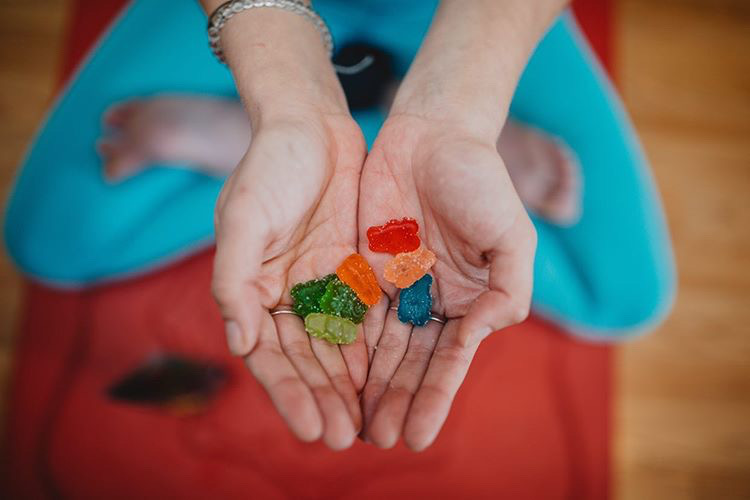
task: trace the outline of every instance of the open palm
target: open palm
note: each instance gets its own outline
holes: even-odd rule
[[[422,243],[436,254],[437,262],[430,272],[433,276],[433,310],[449,319],[445,325],[432,321],[422,329],[400,323],[395,312],[385,307],[371,313],[365,323],[365,336],[372,360],[363,398],[365,437],[381,447],[392,447],[403,433],[407,446],[419,450],[430,445],[439,432],[480,341],[492,332],[523,320],[528,313],[531,291],[533,260],[536,240],[533,227],[514,190],[494,143],[485,143],[460,127],[405,115],[395,115],[388,119],[364,165],[360,186],[359,217],[360,252],[367,256],[393,304],[397,303],[397,288],[382,280],[384,265],[392,256],[368,252],[365,230],[393,218],[412,217],[419,221]]]
[[[308,336],[301,319],[291,314],[270,315],[272,309],[291,304],[290,289],[294,284],[331,273],[344,258],[356,250],[357,242],[356,216],[359,178],[366,147],[357,126],[349,117],[324,115],[317,120],[297,121],[270,125],[254,133],[249,150],[223,188],[216,209],[217,248],[213,281],[213,291],[227,324],[228,343],[234,354],[245,356],[248,367],[268,392],[277,409],[297,436],[306,442],[321,438],[333,449],[345,448],[352,443],[361,425],[361,415],[357,393],[364,383],[367,371],[367,353],[360,334],[354,344],[340,347]]]

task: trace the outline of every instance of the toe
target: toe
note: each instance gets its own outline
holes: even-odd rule
[[[112,139],[105,139],[97,142],[97,150],[104,160],[103,169],[105,177],[111,181],[119,180],[132,175],[143,168],[145,161],[143,157],[137,151],[128,148],[116,140]]]
[[[105,124],[111,127],[122,127],[125,122],[131,117],[137,108],[139,101],[135,100],[124,102],[113,105],[104,113],[103,120]]]

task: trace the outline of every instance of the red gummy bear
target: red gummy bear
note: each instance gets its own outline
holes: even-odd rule
[[[367,229],[367,233],[369,249],[374,252],[389,253],[393,255],[415,251],[420,245],[420,237],[417,235],[419,227],[415,219],[408,218],[404,218],[400,220],[393,219],[381,226],[373,226]]]

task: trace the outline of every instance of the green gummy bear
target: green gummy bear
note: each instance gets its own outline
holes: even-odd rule
[[[325,292],[320,299],[320,311],[315,311],[348,319],[357,324],[362,322],[368,309],[367,305],[360,300],[354,290],[344,283],[334,275],[334,279],[332,279],[326,284]]]
[[[291,290],[291,295],[293,299],[293,311],[300,316],[305,317],[309,314],[323,312],[320,305],[320,301],[326,291],[326,287],[328,283],[337,278],[336,274],[330,274],[322,278],[296,284]]]
[[[311,313],[305,317],[305,330],[312,336],[337,344],[349,344],[355,341],[357,333],[357,328],[355,324],[347,319],[322,313]]]

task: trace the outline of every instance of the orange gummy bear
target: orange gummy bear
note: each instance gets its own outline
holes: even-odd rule
[[[354,253],[347,257],[339,266],[336,271],[338,278],[354,290],[360,300],[369,306],[373,306],[380,300],[381,294],[381,290],[374,273],[372,269],[364,257],[357,253]]]
[[[384,274],[384,278],[398,287],[402,289],[409,287],[426,274],[436,261],[436,255],[422,245],[418,249],[412,252],[398,254],[385,265]]]

